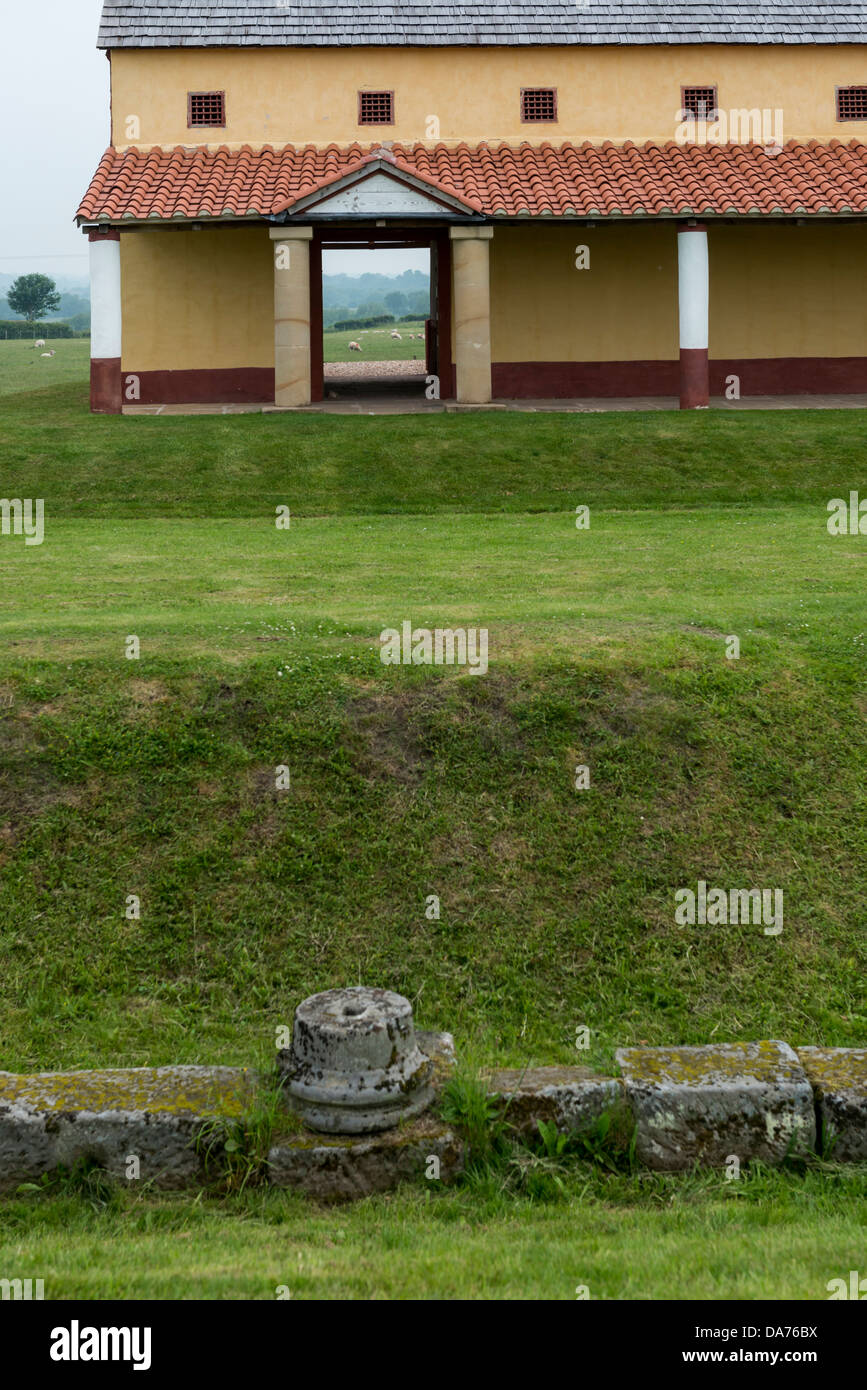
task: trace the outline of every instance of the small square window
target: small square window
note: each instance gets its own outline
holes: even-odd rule
[[[358,123],[362,125],[394,125],[394,93],[390,91],[361,91],[358,95]]]
[[[521,122],[545,122],[552,123],[557,121],[557,90],[552,88],[529,88],[521,90]]]
[[[684,119],[691,117],[700,120],[713,120],[718,109],[717,90],[716,86],[684,86],[681,90],[681,110],[684,115]]]
[[[188,127],[226,127],[225,92],[189,92],[188,97]]]
[[[838,87],[836,91],[837,111],[837,121],[867,120],[867,86],[851,86],[849,87]]]

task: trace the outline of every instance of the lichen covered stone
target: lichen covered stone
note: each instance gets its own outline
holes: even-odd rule
[[[823,1128],[822,1139],[827,1146],[826,1152],[831,1161],[854,1162],[867,1161],[867,1049],[850,1049],[815,1047],[802,1047],[797,1050],[800,1061],[813,1088]]]
[[[13,1190],[21,1183],[81,1160],[91,1160],[119,1180],[152,1182],[159,1187],[181,1187],[201,1177],[201,1160],[195,1149],[195,1138],[205,1117],[237,1118],[248,1108],[255,1089],[256,1076],[244,1068],[179,1066],[21,1075],[0,1072],[0,1190]]]
[[[539,1121],[555,1124],[561,1133],[579,1133],[591,1130],[604,1112],[612,1109],[622,1101],[623,1090],[618,1080],[600,1076],[585,1068],[564,1066],[517,1069],[505,1069],[488,1073],[486,1077],[490,1096],[497,1099],[502,1117],[519,1133],[532,1136],[537,1130]]]
[[[284,1076],[284,1088],[291,1104],[308,1127],[321,1133],[358,1134],[380,1132],[423,1112],[433,1100],[433,1064],[417,1045],[410,1001],[389,990],[360,986],[322,992],[309,998],[296,1008],[291,1049],[280,1053],[279,1064]]]
[[[616,1055],[637,1127],[636,1153],[640,1161],[658,1170],[682,1170],[696,1165],[723,1166],[736,1157],[741,1163],[755,1158],[774,1165],[789,1155],[813,1151],[815,1144],[815,1120],[812,1089],[794,1051],[783,1041],[763,1041],[691,1047],[619,1049]]]
[[[373,1136],[292,1136],[274,1146],[268,1154],[269,1181],[275,1186],[298,1190],[321,1201],[344,1201],[390,1190],[403,1181],[425,1179],[434,1186],[452,1181],[463,1169],[463,1143],[448,1126],[426,1115],[401,1127]]]

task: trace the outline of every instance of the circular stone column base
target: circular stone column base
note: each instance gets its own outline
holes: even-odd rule
[[[383,1131],[423,1112],[433,1099],[433,1062],[417,1047],[410,1001],[390,991],[362,986],[324,992],[307,999],[296,1009],[291,1049],[283,1064],[286,1088],[293,1107],[309,1128],[324,1133],[361,1134]]]

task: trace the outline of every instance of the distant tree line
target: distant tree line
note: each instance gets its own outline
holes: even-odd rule
[[[56,283],[49,277],[36,272],[16,278],[0,301],[0,316],[6,310],[21,317],[16,320],[0,320],[4,337],[46,336],[49,331],[52,337],[67,337],[90,332],[90,302],[79,295],[58,293]],[[45,315],[60,312],[65,318],[45,322]],[[69,332],[60,331],[67,324]]]
[[[48,339],[84,337],[89,336],[89,330],[75,330],[69,323],[62,321],[54,321],[31,323],[24,322],[20,320],[0,320],[0,339],[32,339],[43,338]]]

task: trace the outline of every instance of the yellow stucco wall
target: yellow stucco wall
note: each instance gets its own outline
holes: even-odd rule
[[[611,224],[587,230],[555,227],[495,227],[491,256],[493,361],[598,361],[671,360],[678,356],[676,226]],[[867,355],[867,227],[860,225],[793,226],[781,225],[709,226],[711,358],[745,358]],[[575,270],[575,248],[582,243],[590,248],[590,270]]]
[[[525,361],[580,361],[670,359],[678,355],[676,238],[674,228],[650,224],[639,228],[615,225],[592,229],[546,225],[495,227],[491,251],[492,360],[502,362]],[[575,269],[575,248],[586,244],[590,254],[590,269]]]
[[[867,356],[867,225],[817,225],[711,226],[709,233],[710,255],[710,357]]]
[[[758,47],[701,46],[592,48],[302,49],[117,50],[112,53],[113,140],[115,144],[292,143],[390,139],[410,142],[430,140],[429,117],[438,117],[440,138],[447,142],[491,140],[664,140],[674,138],[681,85],[717,85],[720,106],[727,111],[743,108],[782,109],[784,138],[866,138],[867,122],[836,123],[835,86],[867,83],[867,45]],[[187,91],[226,90],[228,126],[222,131],[187,128]],[[554,125],[521,124],[520,87],[538,85],[558,88],[559,121]],[[396,124],[391,127],[358,127],[357,91],[364,88],[395,90]],[[137,118],[140,135],[130,138],[129,117]]]
[[[274,299],[273,256],[267,227],[224,227],[193,231],[188,228],[145,228],[124,232],[121,241],[123,336],[123,369],[132,371],[173,370],[192,368],[274,367]]]
[[[491,357],[495,362],[673,360],[678,356],[676,225],[647,224],[582,229],[548,225],[496,227],[491,245]],[[155,228],[125,231],[122,236],[123,368],[132,371],[273,366],[273,265],[267,228],[229,227],[202,230]],[[712,358],[867,356],[867,227],[859,225],[793,226],[781,225],[710,226],[710,353]],[[575,247],[585,243],[590,249],[590,270],[575,269]]]

